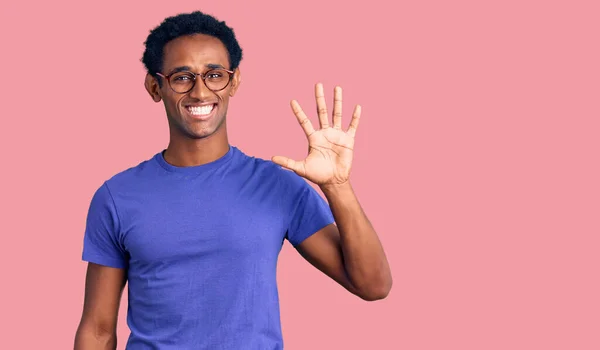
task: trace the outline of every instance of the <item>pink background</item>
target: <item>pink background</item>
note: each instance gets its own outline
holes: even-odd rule
[[[309,265],[286,244],[278,267],[285,349],[600,349],[600,190],[599,133],[600,123],[600,10],[597,1],[371,1],[352,4],[347,1],[226,1],[139,2],[25,1],[3,2],[0,17],[2,41],[2,198],[2,309],[2,349],[71,349],[82,306],[85,265],[80,259],[86,211],[93,193],[106,178],[149,157],[167,145],[168,133],[162,105],[152,103],[143,86],[144,72],[140,59],[146,34],[166,16],[201,8],[233,26],[244,49],[241,88],[229,107],[230,141],[247,153],[266,158],[276,154],[299,158],[305,155],[306,141],[289,108],[289,99],[298,99],[307,111],[314,111],[313,84],[322,80],[331,100],[334,83],[343,86],[346,124],[354,103],[363,105],[363,116],[357,136],[353,181],[361,202],[382,238],[393,270],[395,285],[387,300],[368,304],[351,295]],[[122,350],[128,335],[124,298],[118,331]]]

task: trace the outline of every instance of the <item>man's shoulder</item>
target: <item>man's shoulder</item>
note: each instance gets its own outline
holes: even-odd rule
[[[238,149],[236,150],[242,155],[244,164],[249,168],[253,175],[259,176],[264,179],[271,178],[279,181],[288,182],[293,182],[304,181],[303,178],[293,172],[283,168],[275,163],[270,159],[263,158],[246,154]]]
[[[274,192],[278,189],[284,193],[291,194],[305,189],[310,185],[305,179],[294,172],[286,169],[276,164],[271,160],[269,159],[246,155],[242,153],[245,158],[244,162],[248,167],[253,178],[259,180],[262,186],[272,186],[271,188]]]
[[[106,185],[111,188],[117,188],[128,187],[134,184],[140,183],[142,181],[155,177],[157,174],[157,168],[155,163],[154,165],[156,155],[151,156],[151,157],[141,161],[118,172],[109,177],[105,181]]]

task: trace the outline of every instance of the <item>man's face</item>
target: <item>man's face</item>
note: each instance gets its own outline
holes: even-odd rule
[[[180,136],[196,139],[208,137],[217,132],[225,132],[223,125],[225,121],[228,106],[229,98],[234,96],[240,82],[239,70],[236,69],[232,80],[227,87],[219,91],[210,91],[199,76],[196,79],[196,83],[191,91],[181,94],[172,90],[164,77],[158,77],[163,81],[160,88],[154,78],[148,75],[146,79],[146,86],[150,94],[156,102],[163,101],[171,130]],[[162,74],[166,76],[178,70],[186,70],[198,74],[203,74],[217,67],[229,70],[230,66],[227,49],[220,40],[211,36],[200,34],[190,36],[184,36],[173,40],[165,45],[164,52]]]

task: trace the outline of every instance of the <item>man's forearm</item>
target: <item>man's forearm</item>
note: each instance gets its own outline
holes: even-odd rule
[[[321,186],[321,190],[327,198],[340,233],[340,237],[345,269],[352,284],[362,295],[366,299],[375,300],[384,298],[388,294],[392,284],[392,278],[388,262],[378,236],[361,207],[351,185],[347,183],[343,185],[331,186]]]
[[[80,327],[77,331],[75,338],[74,350],[116,350],[117,343],[117,339],[116,332],[100,331],[94,329],[89,327]]]

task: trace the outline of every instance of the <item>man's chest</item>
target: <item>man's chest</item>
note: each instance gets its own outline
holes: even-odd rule
[[[130,256],[130,263],[163,262],[191,259],[195,260],[210,259],[217,253],[221,258],[241,259],[245,257],[276,259],[284,239],[288,222],[287,216],[278,199],[258,191],[239,191],[206,190],[202,192],[158,193],[149,194],[138,199],[138,203],[127,208],[122,219],[123,227],[122,243]]]

